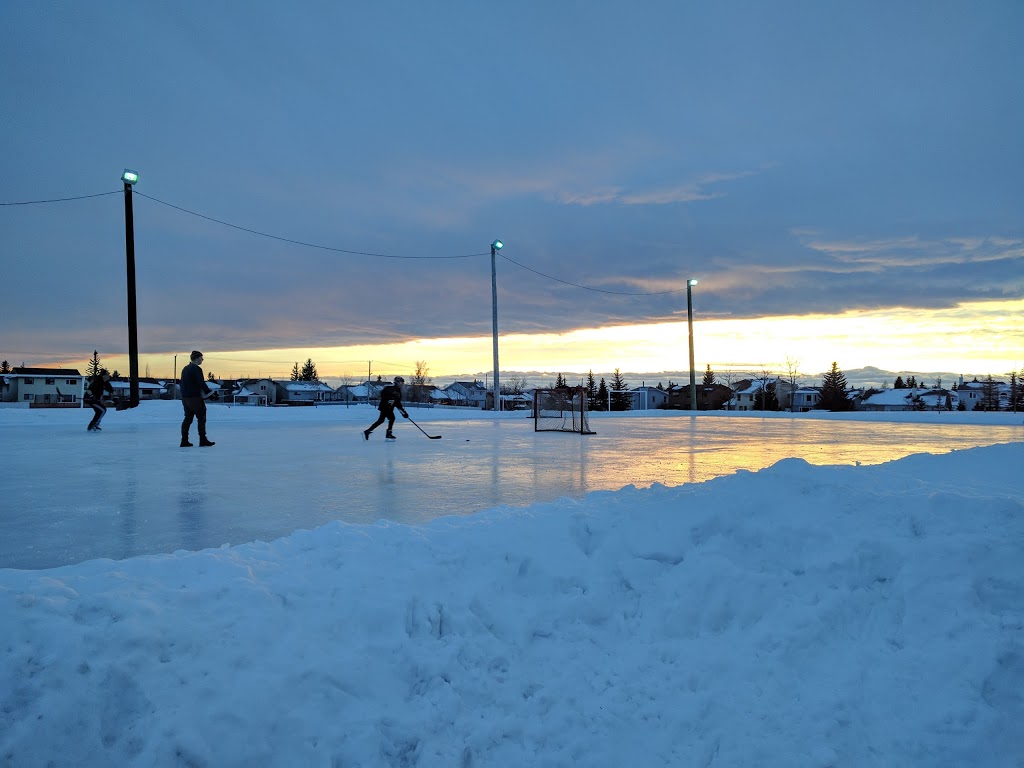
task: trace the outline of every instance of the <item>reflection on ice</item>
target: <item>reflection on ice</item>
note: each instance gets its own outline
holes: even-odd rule
[[[49,413],[45,419],[4,423],[5,450],[0,496],[6,503],[0,521],[0,567],[43,568],[101,557],[115,558],[273,539],[334,520],[369,524],[382,519],[409,524],[506,505],[514,507],[632,485],[695,483],[740,470],[757,470],[791,456],[816,464],[879,463],[917,452],[935,453],[1019,439],[1020,427],[818,420],[652,415],[594,419],[595,436],[533,432],[529,418],[477,418],[437,421],[443,440],[427,440],[400,425],[398,442],[362,441],[359,426],[367,418],[363,409],[321,408],[283,415],[279,409],[213,409],[210,423],[218,444],[214,449],[180,449],[175,438],[178,415],[173,403],[147,403],[144,407],[105,422],[102,435],[85,435],[73,412]],[[60,466],[60,483],[53,482],[53,466]]]

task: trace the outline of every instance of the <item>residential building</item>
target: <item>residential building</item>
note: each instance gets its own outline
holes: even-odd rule
[[[18,367],[3,376],[7,383],[3,388],[3,397],[6,402],[28,403],[30,407],[59,407],[63,405],[81,406],[86,380],[77,369]]]
[[[669,395],[668,391],[654,387],[642,385],[631,389],[629,393],[630,403],[630,410],[646,410],[664,408],[669,404]]]
[[[720,410],[735,396],[733,390],[724,385],[715,383],[708,385],[696,383],[697,410]],[[668,400],[666,406],[673,409],[692,410],[690,385],[686,384],[672,386],[667,392]]]
[[[448,404],[459,405],[480,408],[486,407],[489,391],[480,381],[468,381],[454,382],[443,389],[448,397]]]
[[[335,389],[324,383],[317,381],[294,381],[278,382],[274,381],[278,391],[278,402],[292,405],[297,404],[311,404],[320,402],[335,401],[338,397]]]

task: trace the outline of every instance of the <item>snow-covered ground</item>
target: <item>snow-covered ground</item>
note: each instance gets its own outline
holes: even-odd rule
[[[561,498],[438,518],[417,524],[330,522],[267,542],[82,563],[46,570],[0,569],[0,766],[759,766],[970,766],[1002,768],[1024,765],[1024,488],[1020,414],[868,414],[851,419],[891,424],[893,431],[933,424],[984,425],[997,444],[870,465],[847,453],[837,465],[816,466],[776,445],[768,469],[737,471],[701,482],[592,491],[582,482]],[[462,463],[442,464],[431,451],[522,442],[517,420],[411,412],[421,426],[445,439],[418,443],[412,425],[403,424],[398,446],[352,439],[353,425],[365,416],[264,409],[213,410],[210,435],[230,438],[205,452],[166,447],[173,414],[143,406],[128,414],[110,414],[101,435],[85,435],[81,413],[0,410],[0,491],[19,486],[9,471],[26,454],[48,469],[48,490],[71,511],[125,505],[126,485],[104,470],[87,500],[72,468],[103,460],[126,468],[125,445],[132,445],[136,489],[170,460],[193,472],[242,473],[236,516],[266,507],[269,467],[247,459],[249,445],[230,442],[238,434],[260,442],[263,432],[228,429],[231,420],[338,419],[337,429],[311,430],[318,450],[344,464],[360,451],[406,470],[427,462],[435,485],[456,481]],[[851,418],[700,415],[724,429],[813,420],[830,426],[838,445]],[[579,436],[544,436],[562,441],[561,462],[581,464],[602,445],[566,450]],[[599,436],[641,415],[596,418]],[[25,500],[3,493],[3,517],[24,513]],[[476,482],[495,491],[504,476],[475,473]],[[179,488],[166,488],[167,504],[183,514]],[[312,485],[333,463],[313,466]]]

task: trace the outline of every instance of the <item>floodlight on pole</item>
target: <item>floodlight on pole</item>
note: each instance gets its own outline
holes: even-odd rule
[[[692,287],[698,283],[698,280],[690,278],[687,282],[687,297],[688,319],[689,343],[690,386],[691,411],[698,411],[697,403],[695,374],[694,351],[693,322],[692,291]]]
[[[129,363],[130,372],[129,383],[129,407],[136,407],[139,403],[138,354],[136,292],[132,188],[138,180],[138,173],[129,169],[124,169],[121,179],[124,183],[125,220],[126,232],[126,259]]]
[[[495,239],[490,246],[491,260],[492,294],[492,325],[493,347],[493,410],[501,411],[499,380],[499,358],[498,335],[497,293],[496,280],[496,254],[504,245],[500,239]]]

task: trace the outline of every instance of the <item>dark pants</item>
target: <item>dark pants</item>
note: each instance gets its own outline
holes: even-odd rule
[[[99,426],[100,423],[107,410],[100,400],[90,399],[86,402],[94,411],[94,415],[88,426],[91,429]]]
[[[205,400],[201,397],[187,397],[182,399],[185,416],[181,426],[181,436],[183,441],[187,441],[193,418],[197,421],[198,432],[201,441],[206,440],[206,407]]]
[[[388,422],[387,432],[391,434],[395,420],[394,408],[385,410],[382,410],[378,419],[368,428],[368,432],[373,430],[387,420]]]

